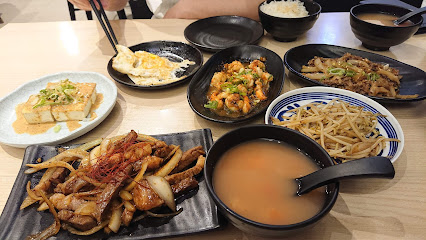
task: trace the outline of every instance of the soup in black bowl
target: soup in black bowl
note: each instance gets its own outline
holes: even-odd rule
[[[299,132],[283,127],[267,125],[252,125],[250,126],[242,127],[227,133],[216,141],[208,153],[204,170],[204,174],[210,195],[218,207],[219,211],[234,225],[241,230],[252,234],[270,237],[280,237],[298,232],[311,226],[325,216],[332,208],[337,198],[339,186],[337,182],[331,183],[300,198],[296,196],[297,184],[293,179],[310,173],[318,169],[335,165],[324,149],[314,141]],[[237,183],[253,177],[251,183],[255,185],[251,188],[247,187],[239,190],[248,195],[238,199],[234,198],[237,193],[233,192],[229,194],[220,184],[231,188],[231,180],[234,189],[238,188]],[[271,201],[262,203],[256,207],[249,202],[254,200],[253,194],[269,194]],[[268,145],[272,144],[272,153],[281,155],[266,159],[255,160],[265,149],[264,144]],[[287,179],[275,186],[261,182],[256,182],[256,179],[265,178],[271,179],[271,175],[279,175],[271,181],[279,181]],[[277,202],[281,197],[289,199],[296,205],[287,204],[287,206],[273,205],[273,201]],[[292,206],[292,218],[281,217],[283,209]],[[227,155],[233,158],[238,154],[244,156],[235,162],[227,163]],[[251,149],[249,153],[243,154],[237,149],[241,147]],[[287,193],[276,190],[279,184],[284,188],[288,185]],[[265,170],[265,164],[272,164],[274,170]],[[305,205],[310,201],[309,206],[310,210],[302,209],[304,200]],[[283,168],[293,169],[284,174]],[[240,209],[244,202],[247,207]],[[215,179],[219,176],[226,179]],[[258,146],[254,148],[251,143]],[[284,161],[277,165],[280,160]],[[247,160],[250,155],[251,160]],[[240,177],[245,179],[235,179]]]
[[[352,31],[357,38],[362,42],[363,46],[371,50],[382,51],[387,50],[391,47],[402,43],[408,39],[416,33],[423,21],[422,16],[416,16],[410,19],[411,23],[409,22],[404,25],[396,26],[392,26],[389,24],[379,24],[383,22],[383,18],[398,18],[412,11],[408,9],[392,5],[380,4],[361,4],[351,8],[350,13],[350,23]],[[376,16],[376,20],[373,23],[371,19],[371,15]],[[377,21],[377,15],[380,14],[381,18]]]

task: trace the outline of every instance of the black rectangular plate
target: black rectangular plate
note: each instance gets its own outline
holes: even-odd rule
[[[184,210],[178,215],[170,218],[146,218],[136,223],[131,223],[129,227],[121,227],[118,233],[108,235],[101,231],[90,236],[80,236],[74,235],[64,230],[60,230],[59,234],[49,239],[124,239],[128,240],[135,239],[144,239],[175,236],[182,235],[210,230],[220,227],[221,218],[218,215],[214,202],[210,199],[205,182],[202,176],[199,179],[199,188],[186,194],[181,198],[177,199],[177,207]],[[26,182],[31,181],[32,186],[37,185],[43,173],[39,173],[28,175],[23,173],[27,168],[24,164],[34,163],[38,157],[46,160],[58,154],[58,149],[62,147],[66,148],[71,146],[49,146],[33,145],[26,148],[22,165],[0,219],[0,239],[16,240],[21,239],[25,239],[28,235],[36,233],[51,225],[54,221],[52,214],[48,211],[40,212],[36,211],[37,206],[31,206],[23,210],[18,209],[22,202],[27,195],[25,188]],[[158,135],[153,136],[170,144],[180,145],[181,149],[185,151],[195,146],[202,145],[207,153],[213,143],[211,129],[201,129],[187,132]]]
[[[423,70],[388,57],[380,55],[375,53],[333,45],[321,44],[308,44],[295,47],[287,51],[284,57],[284,63],[289,70],[291,72],[300,79],[311,84],[316,85],[329,86],[322,83],[308,78],[300,73],[302,66],[307,64],[308,61],[316,56],[330,58],[335,58],[343,56],[345,53],[349,53],[366,58],[373,62],[384,64],[389,64],[389,67],[397,69],[402,77],[400,81],[400,94],[405,95],[418,94],[418,98],[406,99],[400,99],[380,97],[364,95],[370,98],[380,102],[398,103],[407,102],[418,101],[426,99],[426,74]]]

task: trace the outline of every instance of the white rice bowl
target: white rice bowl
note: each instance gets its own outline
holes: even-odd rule
[[[286,0],[288,1],[282,0],[284,1],[272,1],[268,3],[264,3],[260,6],[260,10],[266,14],[277,17],[286,18],[299,18],[308,16],[309,14],[304,5],[304,3],[298,0]]]

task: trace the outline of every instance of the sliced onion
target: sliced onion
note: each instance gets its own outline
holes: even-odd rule
[[[171,159],[164,165],[163,164],[162,168],[157,171],[154,175],[157,176],[163,177],[169,174],[178,164],[182,157],[183,153],[179,146],[175,146],[174,150],[172,150],[176,152],[175,153]]]
[[[114,232],[117,233],[121,225],[121,222],[122,208],[118,202],[116,201],[114,201],[112,207],[112,212],[109,223],[108,224],[108,228]]]
[[[126,209],[130,212],[134,212],[136,211],[136,207],[129,201],[124,201],[124,204],[123,204],[125,208]]]
[[[63,167],[68,169],[72,172],[76,171],[75,170],[69,163],[61,161],[55,161],[51,162],[45,162],[38,164],[26,164],[26,166],[34,168],[39,170],[41,169],[55,167]]]
[[[37,195],[38,193],[44,200],[48,205],[50,211],[53,215],[55,219],[55,222],[47,228],[40,232],[36,234],[31,235],[26,238],[28,240],[45,240],[52,236],[56,235],[59,231],[61,226],[61,224],[56,211],[53,205],[49,199],[47,197],[43,191],[37,191]]]
[[[151,136],[143,134],[138,134],[137,140],[139,141],[146,142],[155,142],[159,141],[159,140]]]
[[[39,201],[37,200],[42,200],[43,198],[36,195],[30,187],[31,186],[31,182],[29,181],[28,180],[26,187],[27,193],[29,197],[33,199]]]
[[[27,169],[23,172],[26,174],[32,174],[40,170],[36,168],[30,168],[28,169]]]
[[[153,176],[147,176],[146,179],[150,185],[151,187],[158,195],[172,211],[176,212],[176,205],[174,200],[174,196],[170,184],[162,177],[151,175]]]
[[[132,219],[132,222],[136,222],[141,220],[145,218],[147,216],[148,216],[146,212],[143,212],[142,214]]]
[[[104,138],[100,144],[100,148],[101,154],[105,153],[108,149],[111,142],[112,141],[108,138],[105,139]]]
[[[133,199],[133,196],[129,191],[123,190],[122,189],[119,193],[120,198],[126,201],[129,201]]]
[[[29,206],[33,204],[39,200],[36,200],[28,196],[27,196],[22,203],[20,207],[20,210],[24,209]]]
[[[81,145],[78,147],[77,148],[81,150],[86,151],[93,148],[93,147],[97,146],[101,143],[103,139],[101,137],[100,139],[96,139],[88,142],[82,145]]]
[[[37,211],[44,211],[49,209],[49,207],[47,203],[46,202],[42,202],[44,203],[41,203],[39,207],[38,206]]]
[[[96,147],[90,151],[89,155],[90,157],[89,156],[90,162],[89,160],[90,165],[92,165],[96,164],[96,163],[100,157],[101,155],[101,150],[100,146],[98,146]]]
[[[76,214],[82,215],[86,215],[91,216],[94,211],[95,213],[96,203],[94,201],[91,201],[84,203],[79,206],[75,211]]]
[[[171,213],[162,214],[154,213],[148,210],[146,210],[146,212],[149,216],[154,217],[161,218],[165,217],[169,217],[177,215],[183,211],[183,208],[180,208],[178,211]]]
[[[125,188],[126,191],[131,191],[136,185],[136,183],[143,179],[143,177],[146,171],[148,164],[148,162],[146,161],[144,161],[140,170],[140,171],[131,183],[127,186]]]
[[[91,229],[86,231],[80,231],[74,228],[67,224],[62,224],[62,227],[66,230],[73,234],[78,235],[86,236],[91,235],[102,229],[107,225],[108,225],[108,220],[105,220],[105,221]]]

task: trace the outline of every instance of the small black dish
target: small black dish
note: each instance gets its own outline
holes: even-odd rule
[[[414,24],[410,26],[383,26],[367,22],[358,18],[357,15],[364,13],[384,13],[400,17],[412,11],[402,7],[392,5],[380,4],[360,4],[351,8],[350,13],[350,23],[352,31],[356,37],[362,42],[363,46],[370,50],[379,51],[386,51],[391,47],[402,43],[408,39],[416,33],[420,27],[423,21],[422,16],[415,16],[410,19]]]
[[[314,161],[322,168],[333,166],[334,164],[327,152],[316,142],[300,132],[284,127],[268,125],[252,125],[245,126],[229,132],[219,138],[208,152],[204,169],[204,176],[206,181],[208,192],[216,204],[220,212],[235,226],[241,230],[248,233],[265,237],[283,237],[302,232],[312,226],[325,216],[333,207],[337,198],[339,190],[339,181],[327,184],[327,194],[325,202],[320,212],[311,218],[299,223],[286,225],[273,225],[260,223],[246,218],[238,214],[225,205],[216,194],[213,185],[213,172],[216,164],[225,152],[235,146],[241,143],[259,139],[269,139],[289,144],[305,154]]]
[[[192,23],[185,28],[184,33],[186,40],[198,48],[211,52],[216,52],[224,49],[230,47],[249,44],[257,44],[264,33],[264,29],[260,23],[249,18],[237,16],[217,16],[198,20]]]
[[[388,57],[373,53],[355,49],[332,45],[322,44],[308,44],[306,45],[302,45],[288,50],[284,56],[284,63],[288,69],[300,79],[314,85],[327,86],[326,84],[310,79],[300,73],[302,66],[307,64],[307,62],[315,56],[331,58],[335,58],[343,56],[345,53],[349,53],[366,58],[373,62],[387,64],[391,67],[399,70],[399,74],[403,76],[400,82],[400,94],[407,95],[418,94],[418,98],[405,99],[387,98],[364,95],[370,98],[380,102],[398,103],[418,101],[422,100],[426,98],[426,72],[420,69]]]
[[[197,73],[193,78],[188,86],[187,95],[188,102],[193,111],[200,116],[211,121],[223,123],[234,123],[246,121],[255,117],[265,112],[270,103],[278,96],[280,95],[283,85],[285,76],[284,73],[284,66],[281,58],[274,52],[268,49],[254,45],[247,45],[228,48],[213,55]],[[246,62],[261,58],[261,56],[265,58],[266,71],[273,75],[274,78],[270,85],[269,93],[267,95],[268,99],[257,105],[255,109],[248,114],[238,118],[232,118],[218,115],[203,106],[208,102],[207,94],[213,74],[222,70],[223,64],[230,63],[235,60]]]
[[[58,234],[48,239],[75,240],[104,239],[118,239],[135,240],[157,238],[186,235],[218,228],[223,224],[223,220],[217,212],[215,204],[209,197],[203,176],[200,174],[196,177],[199,182],[199,188],[191,191],[176,199],[178,207],[184,210],[179,214],[170,218],[147,218],[137,222],[133,222],[127,227],[122,226],[117,233],[106,234],[102,230],[94,234],[87,236],[80,236],[72,234],[64,230],[60,230]],[[76,147],[78,145],[68,146],[63,145],[59,146],[32,145],[26,148],[25,153],[20,170],[3,211],[0,217],[0,239],[17,240],[25,239],[28,235],[36,233],[46,228],[54,222],[54,218],[49,211],[36,211],[36,206],[31,206],[21,211],[19,207],[26,196],[25,186],[29,180],[34,187],[40,180],[43,174],[41,171],[33,174],[25,174],[26,164],[35,163],[38,158],[45,160],[57,155],[62,148]],[[191,131],[158,135],[152,135],[158,139],[164,141],[170,144],[180,145],[181,149],[187,150],[195,146],[201,145],[206,151],[212,146],[213,141],[210,129],[199,129]]]
[[[321,6],[317,3],[311,0],[299,0],[304,3],[304,5],[309,14],[308,16],[299,18],[286,18],[273,16],[265,13],[260,9],[263,4],[269,3],[274,0],[267,0],[259,5],[258,10],[260,20],[263,26],[268,33],[272,35],[272,37],[278,41],[287,42],[294,41],[300,36],[312,28],[316,21],[319,17],[321,10]]]
[[[195,65],[190,65],[183,71],[178,73],[176,77],[187,76],[177,81],[161,85],[144,86],[135,84],[127,75],[119,72],[112,68],[112,62],[115,55],[109,60],[107,67],[108,72],[113,79],[118,82],[127,86],[135,88],[148,90],[149,89],[159,89],[171,87],[179,84],[189,80],[199,69],[203,63],[203,56],[201,52],[197,49],[187,44],[181,42],[165,41],[153,41],[143,43],[129,47],[133,52],[138,51],[145,51],[159,56],[164,57],[174,62],[179,62],[185,59],[195,62]]]

